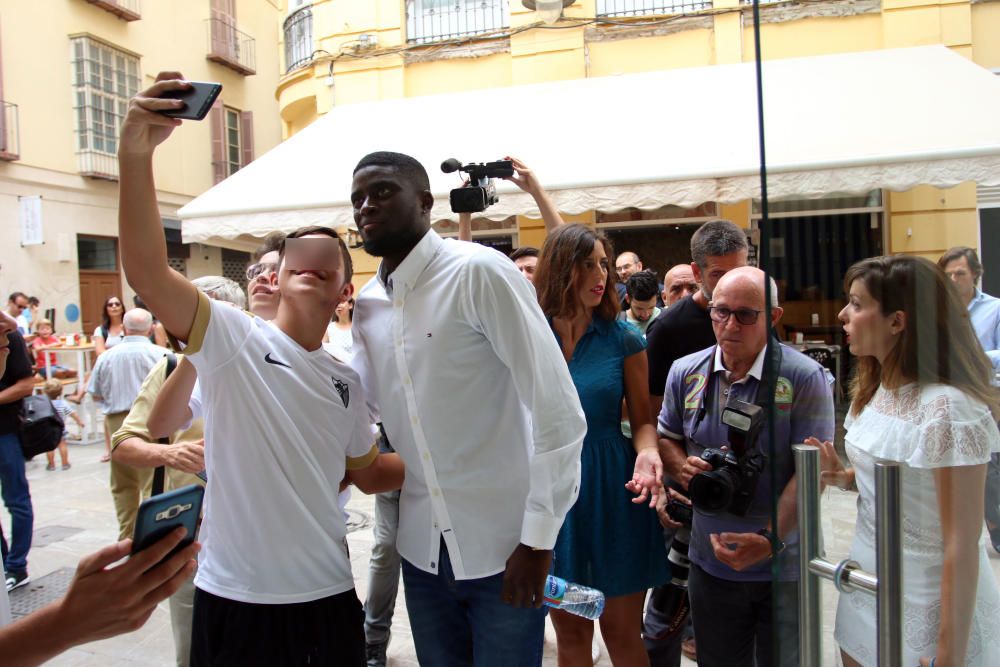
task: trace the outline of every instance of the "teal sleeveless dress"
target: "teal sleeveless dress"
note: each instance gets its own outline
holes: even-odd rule
[[[654,512],[647,503],[639,505],[630,502],[635,496],[624,487],[632,478],[636,456],[632,442],[621,433],[621,407],[624,394],[624,359],[645,349],[645,339],[636,327],[624,321],[605,321],[595,317],[574,350],[569,366],[588,423],[581,456],[581,481],[578,499],[569,512],[560,531],[554,551],[553,574],[569,581],[596,588],[611,597],[643,591],[669,581],[670,574],[662,529]]]

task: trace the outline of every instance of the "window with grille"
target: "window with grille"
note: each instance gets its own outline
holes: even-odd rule
[[[77,150],[80,172],[85,175],[100,178],[117,179],[118,169],[116,157],[119,131],[130,98],[138,93],[140,80],[139,57],[98,41],[88,35],[72,39],[74,109],[76,118]]]
[[[711,0],[703,1],[697,0],[597,0],[597,16],[619,16],[623,17],[666,14],[680,14],[708,8],[712,6]]]
[[[232,250],[224,248],[222,250],[222,275],[238,283],[245,290],[247,286],[246,272],[247,266],[250,262],[250,254],[246,252]]]
[[[225,112],[225,148],[226,176],[230,176],[240,169],[241,165],[241,144],[240,121],[239,111],[226,107]]]
[[[283,25],[284,32],[286,73],[310,62],[312,58],[313,49],[312,10],[307,5],[297,10],[286,19]]]
[[[253,115],[252,111],[242,111],[224,105],[218,100],[210,112],[209,119],[212,141],[213,181],[217,184],[254,160]]]
[[[187,272],[186,268],[187,260],[186,258],[178,257],[168,257],[168,266],[182,275],[186,276]]]
[[[410,43],[425,44],[496,31],[509,27],[510,23],[509,0],[406,0],[407,38]]]

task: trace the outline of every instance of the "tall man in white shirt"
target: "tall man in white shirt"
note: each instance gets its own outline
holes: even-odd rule
[[[431,196],[426,170],[410,156],[380,151],[364,157],[355,169],[351,195],[355,219],[367,252],[382,258],[377,276],[360,291],[354,315],[355,359],[375,415],[379,415],[389,441],[408,468],[401,494],[397,547],[403,559],[404,590],[418,659],[421,664],[440,666],[540,665],[543,633],[542,594],[557,533],[577,495],[585,419],[566,364],[529,285],[505,256],[476,244],[442,240],[430,227]]]
[[[123,317],[124,339],[99,357],[94,367],[87,390],[96,401],[102,401],[106,429],[110,435],[120,428],[140,391],[144,380],[150,371],[169,351],[165,348],[153,344],[148,337],[152,327],[152,315],[146,310],[137,308],[127,311]],[[125,539],[132,536],[139,504],[145,498],[149,496],[152,479],[152,469],[138,469],[113,460],[110,463],[110,485],[120,530],[118,540]]]

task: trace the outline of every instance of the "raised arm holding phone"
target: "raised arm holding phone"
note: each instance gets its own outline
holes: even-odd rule
[[[208,298],[168,266],[152,171],[153,152],[181,122],[160,112],[182,108],[184,101],[165,97],[191,88],[179,72],[161,72],[153,85],[131,100],[123,126],[119,154],[121,173],[119,230],[123,266],[130,283],[176,339],[186,343],[185,358],[197,370],[206,414],[205,465],[212,484],[207,487],[204,547],[196,579],[191,664],[276,664],[281,663],[364,664],[364,633],[345,541],[346,521],[337,503],[338,485],[345,476],[368,494],[401,487],[404,467],[397,455],[377,453],[358,374],[322,350],[322,338],[337,305],[352,296],[352,262],[344,242],[330,228],[310,227],[293,231],[280,245],[277,271],[268,276],[283,294],[273,320],[267,321]],[[274,400],[258,401],[258,387],[267,387]],[[263,527],[268,539],[258,538]]]

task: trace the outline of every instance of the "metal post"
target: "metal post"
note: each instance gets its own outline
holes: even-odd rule
[[[820,450],[815,446],[800,444],[793,447],[795,460],[797,487],[797,514],[799,533],[800,562],[799,573],[799,647],[801,667],[820,667],[822,654],[821,637],[822,610],[820,580],[809,570],[812,559],[820,557]]]
[[[898,463],[880,461],[875,464],[876,536],[877,580],[878,584],[877,607],[878,663],[880,667],[902,667],[902,567],[901,482],[900,467]]]

